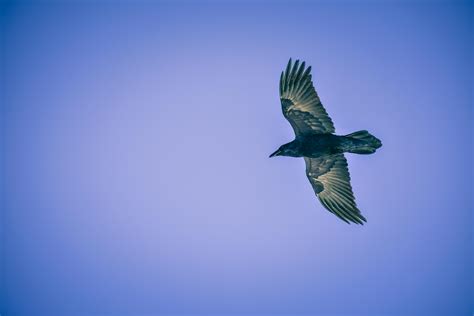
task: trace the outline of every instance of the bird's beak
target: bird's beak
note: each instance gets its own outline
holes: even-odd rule
[[[279,148],[278,150],[277,150],[269,156],[269,158],[279,155],[281,151],[280,150]]]

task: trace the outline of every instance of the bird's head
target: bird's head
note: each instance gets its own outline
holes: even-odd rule
[[[294,142],[290,142],[292,143],[285,144],[279,147],[278,150],[277,150],[268,157],[270,158],[276,156],[285,156],[298,157],[300,156],[297,150],[296,144]]]

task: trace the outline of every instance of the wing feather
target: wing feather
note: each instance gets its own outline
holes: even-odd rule
[[[292,60],[290,59],[285,70],[280,77],[279,90],[283,113],[292,126],[297,136],[306,133],[334,133],[335,129],[332,121],[320,101],[312,82],[311,67],[305,68],[306,64],[297,60],[292,65]]]
[[[306,163],[306,173],[309,180],[312,185],[315,192],[323,206],[338,217],[348,223],[353,222],[359,224],[363,224],[366,220],[357,207],[350,182],[350,175],[348,170],[347,161],[343,154],[338,154],[319,158],[304,158]]]

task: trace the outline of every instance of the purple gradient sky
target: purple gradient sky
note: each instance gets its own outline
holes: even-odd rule
[[[210,3],[133,3],[88,2],[71,4],[2,2],[1,9],[1,188],[1,315],[131,314],[267,315],[272,314],[352,315],[468,315],[473,312],[471,235],[473,202],[472,3],[404,2],[376,4],[372,2],[292,4]],[[292,129],[282,116],[278,96],[278,78],[289,57],[305,59],[312,66],[315,85],[340,135],[366,128],[383,141],[384,145],[374,156],[348,156],[354,191],[360,208],[369,221],[365,226],[346,225],[321,207],[305,176],[303,159],[267,158],[279,145],[293,139]]]

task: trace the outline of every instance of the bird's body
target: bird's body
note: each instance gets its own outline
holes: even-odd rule
[[[300,67],[298,59],[293,66],[290,58],[287,68],[282,74],[280,80],[280,96],[283,113],[292,126],[295,132],[295,140],[282,146],[270,156],[304,157],[306,165],[306,174],[316,194],[324,207],[347,223],[352,222],[360,224],[366,221],[355,204],[355,200],[350,183],[350,178],[344,153],[369,154],[373,153],[383,145],[379,139],[364,130],[342,136],[334,134],[335,130],[333,123],[320,101],[311,81],[311,67],[305,68],[304,61]]]
[[[284,150],[278,155],[282,155],[294,157],[301,157],[318,158],[322,156],[329,155],[342,152],[341,147],[343,141],[341,136],[330,134],[310,134],[306,135],[302,135],[296,138],[293,141],[282,146]]]
[[[318,158],[347,152],[352,153],[366,154],[366,152],[361,152],[368,148],[373,148],[371,147],[367,147],[367,142],[363,140],[352,137],[349,135],[342,136],[333,134],[307,134],[301,135],[291,142],[283,145],[283,151],[279,155],[283,156],[298,157]],[[373,152],[367,152],[368,154]]]

